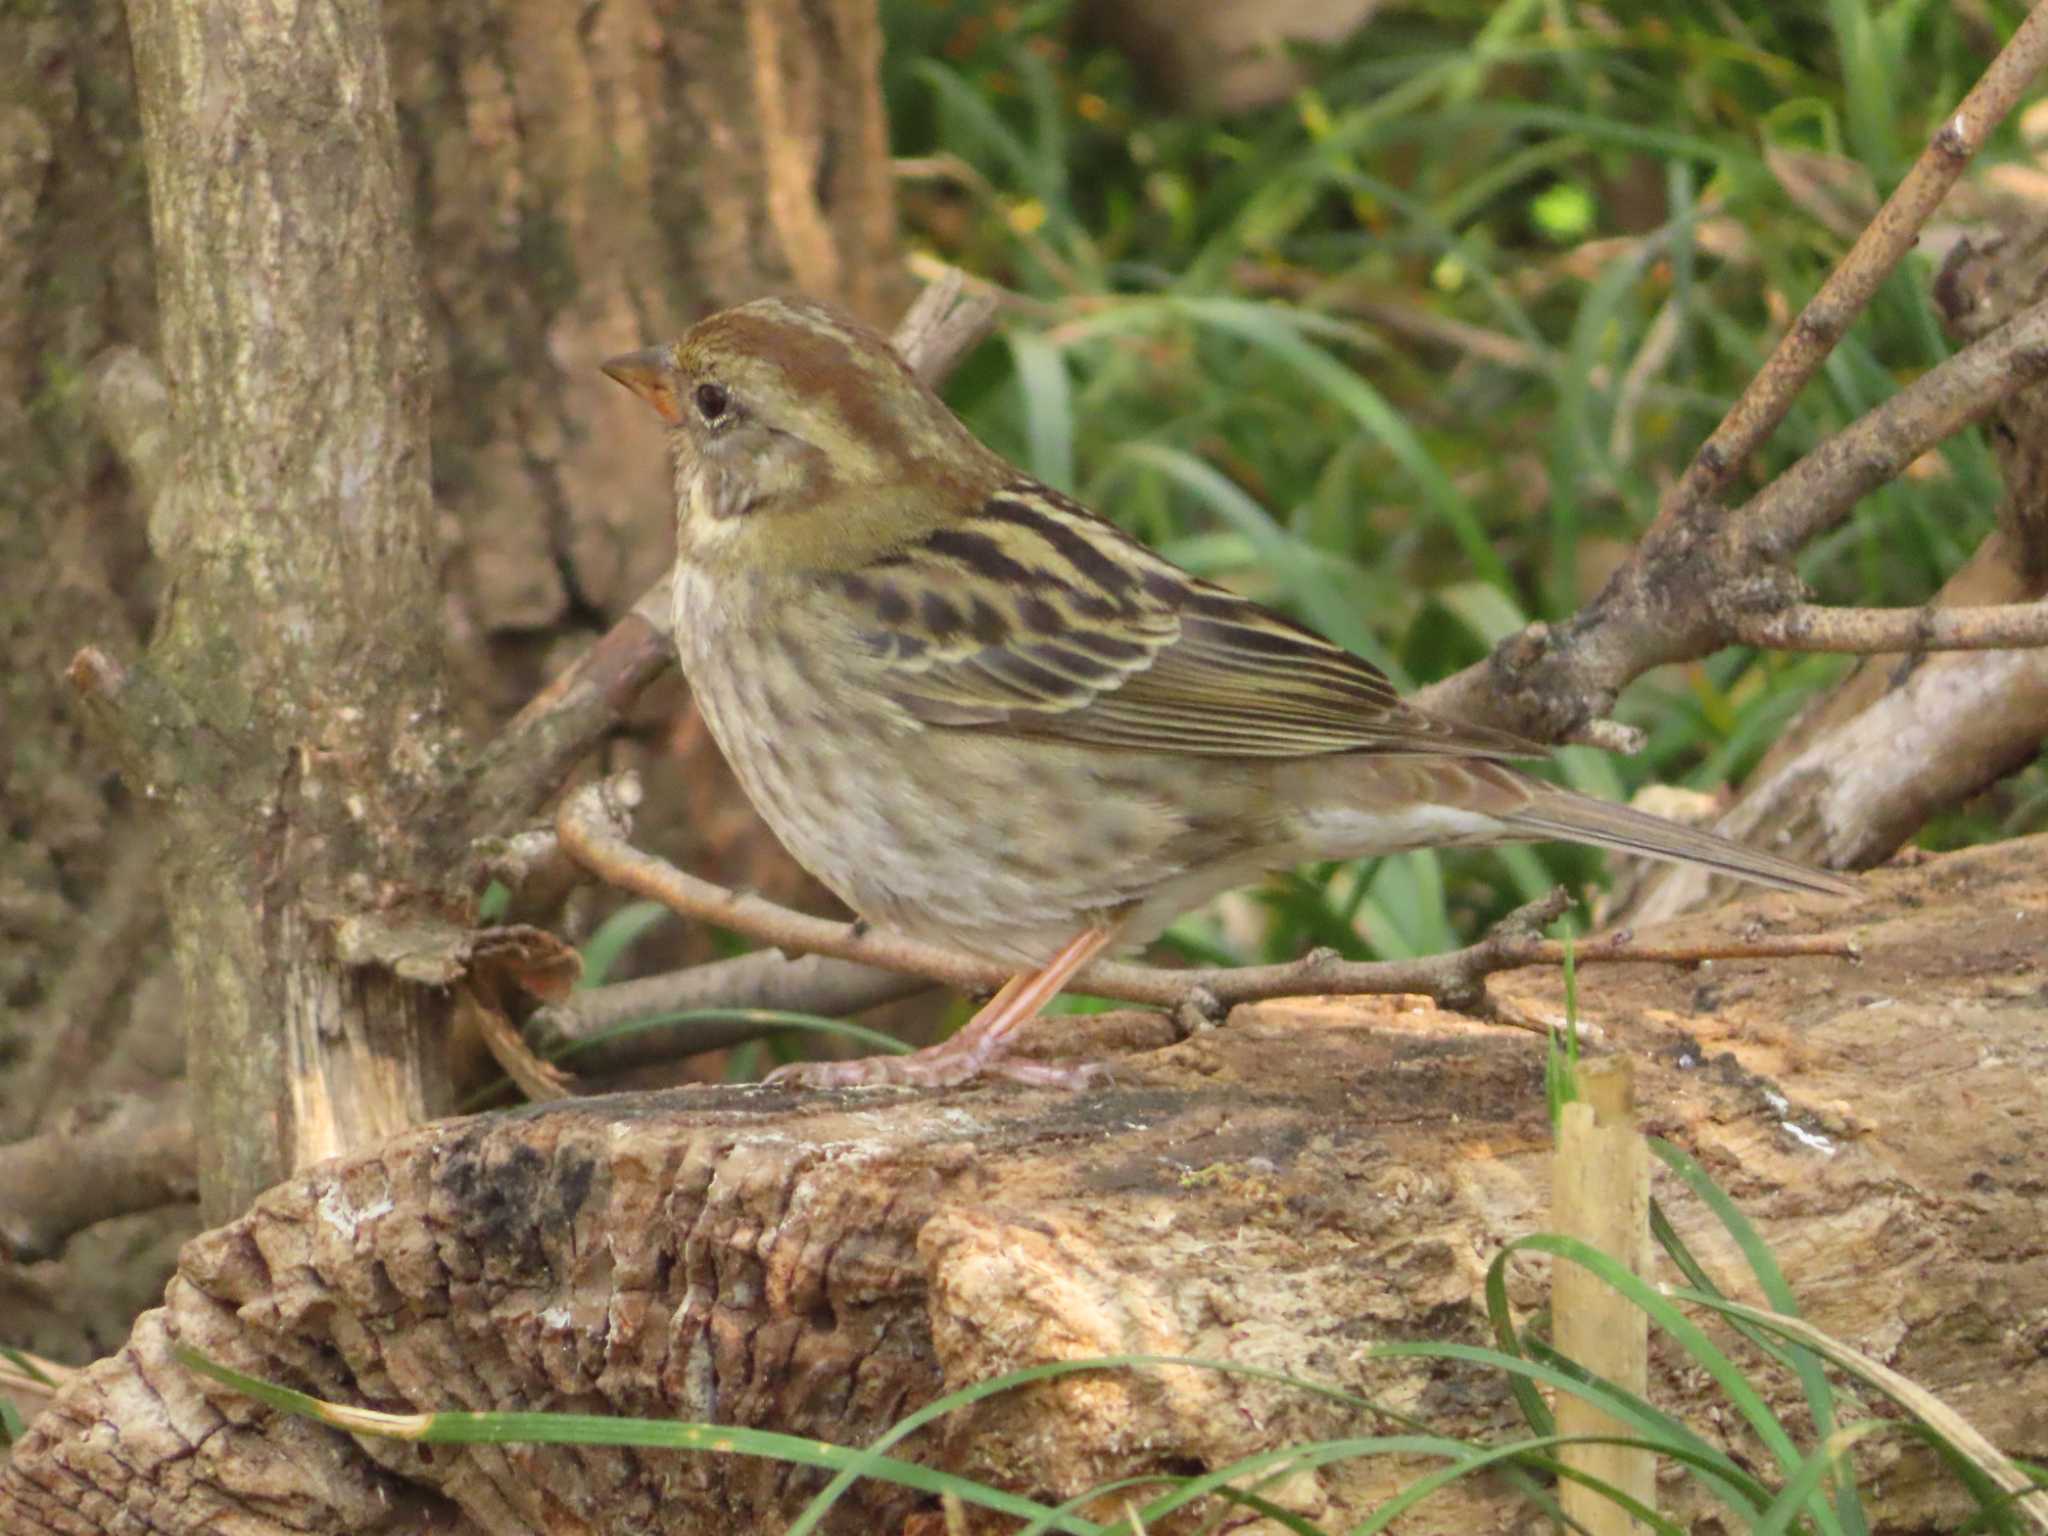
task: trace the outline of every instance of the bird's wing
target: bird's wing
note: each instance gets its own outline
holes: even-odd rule
[[[1197,755],[1287,757],[1362,750],[1477,756],[1540,756],[1544,748],[1504,732],[1438,719],[1403,704],[1386,676],[1364,660],[1254,602],[1184,572],[1069,499],[1036,484],[1022,482],[990,498],[974,513],[838,583],[864,617],[858,635],[884,692],[925,724]]]

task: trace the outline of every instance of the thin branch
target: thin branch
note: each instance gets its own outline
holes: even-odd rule
[[[719,1011],[723,1016],[679,1021],[622,1034],[576,1056],[576,1065],[586,1076],[663,1065],[767,1037],[788,1028],[777,1011],[795,1011],[837,1018],[929,989],[923,977],[894,974],[819,955],[790,959],[775,951],[760,951],[728,960],[578,993],[566,1002],[539,1009],[526,1023],[530,1042],[550,1053],[624,1025],[691,1010]],[[1855,941],[1832,935],[1786,936],[1717,945],[1637,945],[1620,933],[1609,940],[1579,942],[1574,963],[1630,962],[1691,966],[1722,959],[1858,958]],[[1205,987],[1190,985],[1174,1010],[1211,1023],[1225,1010],[1223,1002]],[[1565,949],[1560,941],[1524,940],[1519,965],[1562,965]],[[1487,1016],[1547,1033],[1549,1025],[1501,1017],[1490,994],[1485,1000]],[[1162,972],[1177,979],[1197,973]]]
[[[1837,608],[1806,604],[1743,616],[1734,625],[1736,638],[1747,644],[1792,651],[1876,654],[2041,647],[2048,644],[2048,601],[1959,607]]]
[[[538,1056],[509,1019],[494,995],[495,989],[466,982],[458,986],[457,1019],[474,1030],[500,1068],[528,1101],[543,1102],[570,1096],[576,1091],[572,1077]]]
[[[665,576],[575,662],[526,704],[474,760],[472,786],[462,800],[466,822],[459,843],[466,845],[520,823],[560,784],[571,768],[618,723],[641,690],[675,664],[668,617],[669,578]]]
[[[1759,620],[1796,606],[1787,560],[1803,543],[1844,520],[1862,496],[1891,479],[1926,451],[1988,414],[2021,389],[2048,376],[2048,300],[2026,308],[1929,371],[1805,455],[1745,504],[1711,537],[1695,538],[1678,529],[1653,530],[1593,603],[1559,625],[1533,624],[1499,644],[1492,656],[1418,692],[1417,701],[1439,713],[1507,726],[1540,739],[1578,739],[1630,681],[1652,666],[1695,658],[1744,639]]]
[[[1814,537],[1840,523],[1864,495],[1894,478],[1919,456],[1974,423],[2023,387],[2048,377],[2048,300],[2031,306],[1934,367],[1815,448],[1770,483],[1731,517],[1722,567],[1749,570],[1781,563]]]
[[[525,1023],[526,1035],[538,1051],[549,1053],[631,1022],[714,1009],[809,1013],[838,1018],[923,992],[932,985],[922,977],[881,970],[821,955],[790,957],[769,949],[654,976],[574,992],[565,1000],[539,1008]],[[576,1065],[583,1072],[621,1071],[636,1066],[665,1062],[748,1041],[775,1027],[736,1018],[673,1023],[620,1038],[576,1056]]]
[[[923,289],[903,316],[891,338],[894,346],[917,376],[935,387],[944,381],[992,331],[998,311],[997,301],[985,291],[969,291],[964,274],[958,268],[943,266]]]
[[[520,822],[558,788],[569,768],[614,726],[641,689],[671,666],[669,579],[665,576],[636,601],[631,610],[580,658],[530,701],[475,760],[463,802],[465,809],[460,847]],[[952,280],[935,282],[912,305],[892,339],[922,378],[936,387],[992,328],[996,307],[984,296],[966,294],[957,273]]]
[[[1626,756],[1641,752],[1647,745],[1647,733],[1640,728],[1607,718],[1592,718],[1568,732],[1564,740],[1570,744],[1584,745]]]
[[[1691,966],[1714,961],[1801,958],[1839,958],[1853,961],[1861,958],[1861,948],[1853,938],[1838,934],[1782,935],[1711,943],[1658,945],[1636,943],[1631,930],[1622,930],[1600,938],[1574,941],[1569,947],[1573,964],[1644,963]],[[1529,940],[1518,951],[1525,966],[1563,965],[1567,957],[1567,944],[1556,940]]]
[[[2048,61],[2048,9],[2036,7],[2022,20],[2013,37],[1942,126],[1857,241],[1780,340],[1772,354],[1697,454],[1666,500],[1658,524],[1687,522],[1722,492],[1739,466],[1778,429],[1795,399],[1869,300],[1916,242],[1922,228],[1974,155]]]
[[[691,876],[626,841],[630,813],[641,797],[636,776],[625,774],[566,796],[555,825],[563,848],[602,879],[689,917],[743,932],[785,950],[807,952],[924,977],[966,991],[988,990],[1008,980],[1013,970],[1003,964],[895,933],[818,918]],[[1286,964],[1252,967],[1172,970],[1100,960],[1079,973],[1075,991],[1169,1008],[1195,1003],[1210,1011],[1243,1002],[1296,995],[1423,994],[1455,1007],[1478,1007],[1485,975],[1520,966],[1562,963],[1563,946],[1535,937],[1531,929],[1562,914],[1570,901],[1559,891],[1471,947],[1413,961],[1347,962],[1326,950]],[[1854,959],[1854,944],[1838,939],[1763,940],[1712,951],[1641,949],[1616,941],[1579,947],[1578,958],[1589,963],[1645,960],[1688,965],[1707,958],[1773,958],[1816,953]]]

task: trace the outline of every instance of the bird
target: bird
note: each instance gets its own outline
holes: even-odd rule
[[[1098,953],[1142,947],[1181,913],[1282,867],[1423,848],[1566,840],[1709,868],[1769,887],[1843,895],[1856,889],[1845,877],[1548,783],[1515,765],[1547,749],[1508,731],[1434,714],[1402,699],[1384,672],[1310,628],[1181,568],[983,444],[877,332],[817,300],[773,296],[710,314],[675,341],[606,360],[603,371],[647,402],[665,423],[677,513],[672,624],[678,659],[703,717],[749,800],[797,861],[867,922],[1002,963],[1014,976],[951,1038],[906,1056],[798,1064],[771,1076],[801,1086],[954,1085],[985,1076],[1073,1086],[1093,1079],[1093,1066],[1013,1056],[1014,1036]]]

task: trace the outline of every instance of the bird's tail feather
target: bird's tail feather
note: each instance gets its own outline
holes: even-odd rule
[[[1550,787],[1522,808],[1498,816],[1503,824],[1536,839],[1555,838],[1581,842],[1665,861],[1704,865],[1737,878],[1790,891],[1842,895],[1854,894],[1858,888],[1852,878],[1730,841],[1726,838],[1626,806]]]

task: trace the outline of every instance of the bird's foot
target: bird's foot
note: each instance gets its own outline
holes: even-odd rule
[[[1113,940],[1121,925],[1121,918],[1083,930],[1038,970],[1014,975],[954,1037],[908,1055],[865,1058],[840,1062],[797,1063],[778,1068],[764,1080],[771,1084],[819,1088],[885,1085],[952,1087],[983,1076],[999,1076],[1035,1085],[1080,1088],[1107,1074],[1097,1063],[1013,1059],[1009,1054],[1015,1033],[1055,997],[1073,975]]]

